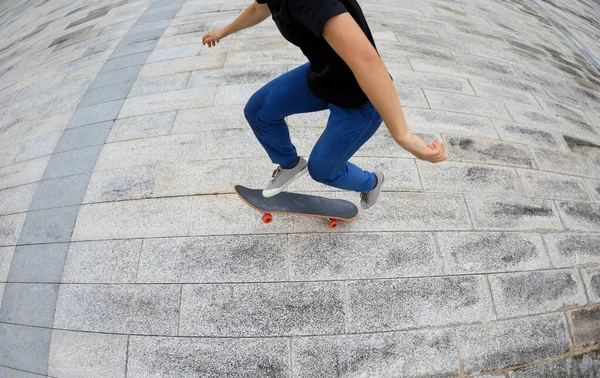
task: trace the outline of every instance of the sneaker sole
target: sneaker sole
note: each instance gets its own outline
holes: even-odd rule
[[[304,168],[304,169],[299,172],[294,176],[286,183],[282,186],[278,188],[269,190],[263,190],[262,194],[265,198],[269,198],[274,196],[284,191],[295,181],[308,172],[307,167]]]

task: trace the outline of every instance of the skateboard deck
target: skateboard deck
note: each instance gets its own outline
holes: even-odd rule
[[[351,221],[356,218],[359,212],[358,208],[351,202],[344,200],[327,198],[318,196],[287,192],[283,192],[273,197],[267,198],[262,195],[262,190],[258,189],[251,189],[237,184],[234,188],[239,197],[248,205],[263,214],[263,222],[267,224],[273,220],[272,213],[289,214],[325,218],[330,221],[330,227],[334,228],[338,225],[337,220]]]

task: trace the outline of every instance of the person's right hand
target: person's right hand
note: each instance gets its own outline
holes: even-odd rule
[[[410,133],[410,137],[406,140],[399,143],[402,147],[420,159],[434,163],[442,162],[447,159],[444,143],[440,143],[436,138],[432,145],[426,143],[419,137]]]
[[[220,42],[221,39],[225,37],[225,33],[224,33],[223,29],[216,29],[209,32],[205,35],[203,36],[202,41],[203,45],[208,45],[209,49],[211,47],[217,46],[215,45]]]

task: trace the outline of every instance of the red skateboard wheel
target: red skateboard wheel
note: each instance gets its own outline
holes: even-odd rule
[[[262,219],[263,223],[268,224],[272,223],[273,217],[271,214],[267,213],[263,215]]]
[[[337,227],[338,225],[338,221],[336,220],[330,220],[329,225],[330,229],[331,227],[332,229]]]

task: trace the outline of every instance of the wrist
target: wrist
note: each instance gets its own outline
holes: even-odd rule
[[[411,141],[411,134],[407,129],[406,132],[402,133],[403,134],[395,135],[393,136],[395,141],[400,145],[403,147],[409,145]]]

